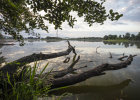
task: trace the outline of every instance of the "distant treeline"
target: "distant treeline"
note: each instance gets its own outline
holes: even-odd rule
[[[137,35],[133,34],[127,33],[124,35],[118,35],[120,36],[114,35],[106,35],[102,38],[105,40],[123,40],[121,39],[129,40],[133,40],[140,41],[140,33],[139,31]]]
[[[62,38],[60,37],[50,37],[48,36],[44,39],[57,39],[62,40]]]
[[[80,37],[82,38],[78,37],[80,38],[69,38],[69,40],[102,40],[102,38],[100,37]]]

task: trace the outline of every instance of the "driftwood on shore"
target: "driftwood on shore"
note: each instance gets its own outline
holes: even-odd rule
[[[11,63],[9,63],[0,69],[3,73],[8,73],[6,72],[13,74],[11,73],[15,73],[17,69],[23,66],[28,63],[30,63],[34,61],[49,59],[58,57],[66,55],[68,55],[72,50],[75,55],[73,59],[72,65],[71,63],[70,66],[63,70],[57,71],[53,71],[48,74],[53,77],[49,81],[48,78],[44,79],[43,84],[43,85],[47,85],[51,83],[51,89],[55,88],[59,88],[60,87],[72,85],[86,80],[87,79],[89,79],[91,77],[103,75],[105,74],[105,71],[113,70],[117,70],[120,69],[125,68],[133,61],[133,57],[137,55],[130,55],[126,60],[119,63],[114,64],[110,64],[106,63],[93,68],[86,71],[75,74],[69,74],[80,69],[87,67],[85,64],[85,66],[81,66],[78,68],[74,68],[75,64],[80,60],[80,56],[79,55],[76,59],[76,54],[75,49],[74,47],[70,45],[69,40],[68,43],[68,49],[65,51],[56,53],[48,54],[41,54],[43,53],[37,54],[33,54],[19,59]],[[43,73],[41,77],[45,76],[45,75],[49,73]],[[34,76],[37,78],[40,76],[38,75]]]

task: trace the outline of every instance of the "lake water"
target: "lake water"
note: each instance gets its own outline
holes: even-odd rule
[[[107,71],[105,75],[100,76],[91,78],[86,80],[87,81],[82,82],[61,90],[54,92],[55,97],[54,95],[53,99],[54,99],[66,92],[71,94],[63,98],[63,100],[140,100],[140,47],[140,42],[126,43],[128,42],[122,43],[100,42],[96,42],[76,41],[70,41],[71,45],[75,46],[77,54],[81,57],[79,61],[75,66],[76,68],[81,67],[86,65],[89,67],[80,70],[77,72],[85,71],[89,69],[97,66],[104,63],[116,63],[121,62],[117,59],[123,55],[123,54],[128,55],[133,54],[131,55],[137,54],[137,55],[134,59],[131,65],[130,65],[126,68],[114,71]],[[26,44],[22,47],[17,43],[14,45],[9,46],[3,45],[5,46],[0,46],[0,52],[3,52],[0,56],[4,56],[5,57],[7,62],[10,62],[33,53],[45,53],[47,54],[66,50],[68,45],[66,41],[51,42],[43,41],[39,41],[25,41]],[[70,65],[72,61],[73,53],[70,53],[70,55],[65,56],[47,60],[43,61],[39,61],[39,70],[41,70],[49,61],[49,65],[46,71],[51,70],[53,67],[53,70],[61,70],[65,68]],[[67,58],[65,57],[70,57],[71,61],[68,63],[63,63],[63,61]],[[113,59],[109,58],[110,54],[111,52]],[[41,98],[45,100],[49,98]],[[96,50],[97,47],[100,47],[97,49],[97,53]]]

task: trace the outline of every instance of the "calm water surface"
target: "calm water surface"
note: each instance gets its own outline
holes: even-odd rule
[[[74,41],[70,41],[71,44],[76,47],[76,50],[77,54],[81,56],[81,60],[77,63],[75,67],[81,67],[86,65],[89,67],[78,71],[79,72],[84,71],[97,66],[104,63],[114,63],[121,62],[117,59],[120,57],[125,53],[125,55],[136,54],[138,55],[134,58],[134,59],[131,65],[130,65],[126,68],[114,71],[107,71],[105,75],[91,78],[83,82],[76,84],[65,89],[62,89],[58,91],[54,92],[55,97],[52,98],[54,99],[66,92],[71,94],[72,95],[63,98],[63,100],[140,100],[140,47],[140,42],[132,43],[122,43],[100,42],[90,42]],[[20,47],[17,42],[14,46],[0,46],[0,52],[2,52],[1,56],[5,57],[7,62],[10,62],[33,53],[47,53],[45,54],[52,53],[62,51],[67,49],[67,42],[65,41],[54,42],[38,41],[25,41],[26,43],[24,46]],[[62,62],[64,61],[66,57],[70,57],[72,60],[72,58],[74,54],[72,52],[71,54],[66,56],[48,60],[43,61],[39,61],[39,70],[42,69],[49,61],[49,65],[47,71],[53,68],[53,70],[60,70],[65,68],[71,64],[71,60],[69,63],[65,64]],[[109,53],[111,53],[113,57],[111,60],[109,57]],[[41,98],[44,100],[51,99],[49,98]],[[100,45],[100,49],[99,47],[96,53],[96,49]]]

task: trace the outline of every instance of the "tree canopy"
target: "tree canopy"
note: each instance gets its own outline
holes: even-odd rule
[[[116,36],[118,35],[106,35],[102,38],[105,40],[118,40],[116,39],[120,40],[122,39],[129,40],[140,41],[140,32],[137,33],[139,34],[134,35],[136,34],[131,34],[127,32],[128,33],[124,33],[126,34],[122,36],[123,35]]]
[[[63,22],[68,22],[69,27],[73,27],[76,20],[76,19],[72,14],[71,16],[71,12],[76,12],[79,17],[84,17],[84,21],[87,22],[91,27],[93,24],[94,23],[98,23],[102,24],[108,19],[110,19],[112,21],[117,20],[124,15],[117,13],[119,12],[114,12],[111,8],[108,13],[106,10],[106,9],[103,4],[105,3],[105,0],[96,1],[92,0],[0,0],[0,25],[0,30],[4,32],[6,34],[12,35],[15,39],[21,40],[22,36],[21,37],[20,32],[24,30],[25,31],[28,33],[32,31],[34,29],[39,29],[46,30],[48,33],[48,26],[46,25],[46,21],[47,21],[51,24],[53,24],[55,29],[62,29],[62,26],[61,26]],[[43,14],[39,13],[42,11],[46,13]]]

